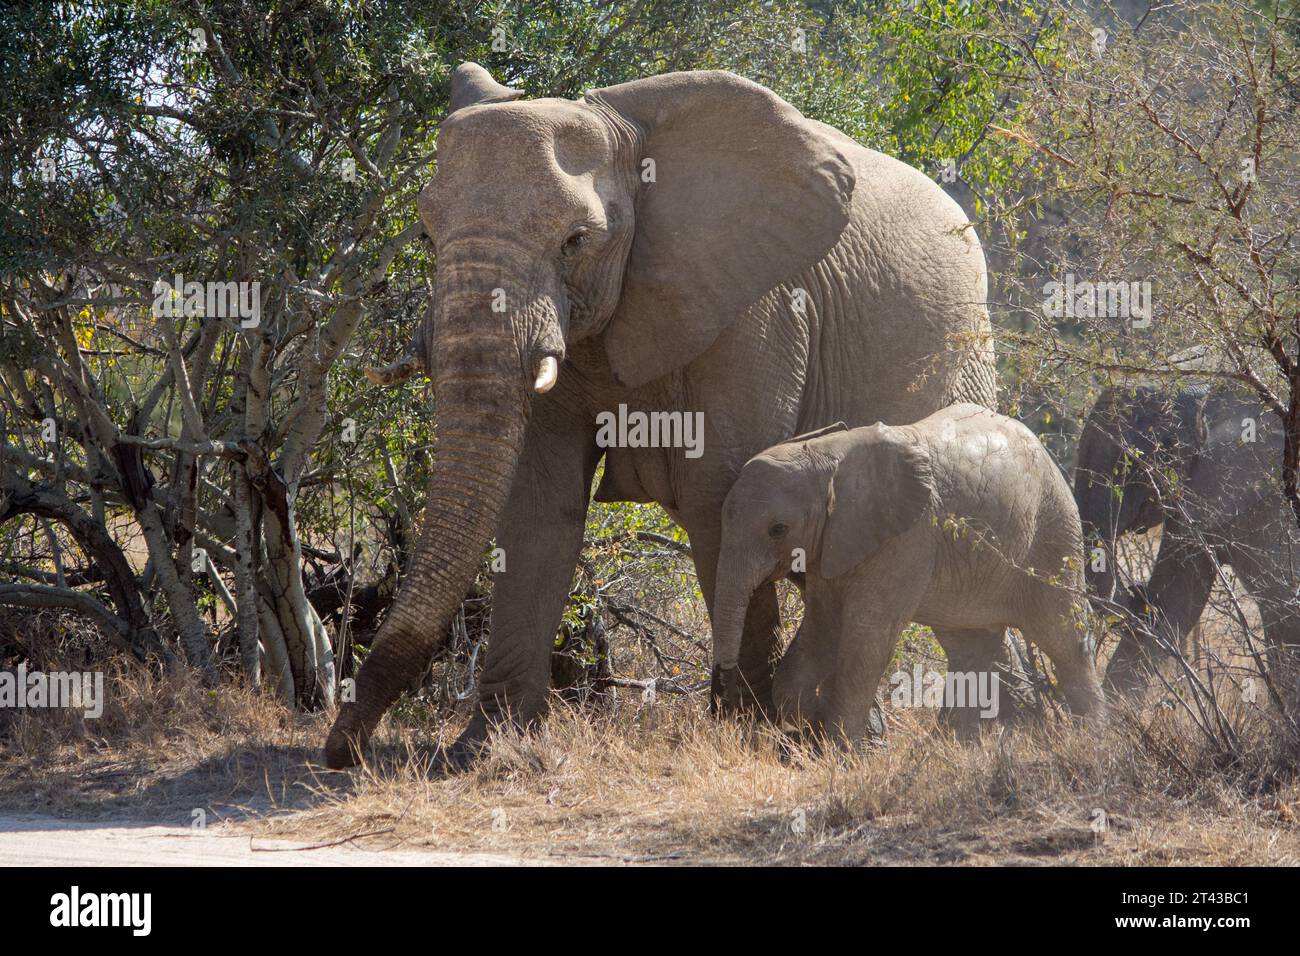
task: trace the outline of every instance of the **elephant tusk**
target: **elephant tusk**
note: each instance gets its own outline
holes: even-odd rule
[[[408,355],[402,359],[389,365],[381,367],[370,367],[365,370],[366,377],[373,383],[380,385],[390,385],[404,381],[416,373],[420,367],[419,359],[413,355]]]
[[[556,357],[552,355],[546,355],[540,360],[534,385],[535,392],[539,394],[545,394],[555,385],[558,379],[558,363]]]

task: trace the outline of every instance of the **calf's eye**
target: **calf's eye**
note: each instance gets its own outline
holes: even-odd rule
[[[782,523],[776,523],[771,526],[769,530],[769,535],[774,538],[779,538],[785,535],[788,531],[788,526]]]

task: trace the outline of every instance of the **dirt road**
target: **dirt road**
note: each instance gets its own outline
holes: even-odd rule
[[[548,861],[527,859],[501,854],[465,853],[398,850],[363,850],[347,845],[313,848],[308,844],[254,838],[222,827],[196,831],[187,828],[126,822],[82,822],[35,816],[0,816],[0,867],[31,865],[60,866],[86,865],[135,866],[417,866],[513,866],[548,865]]]

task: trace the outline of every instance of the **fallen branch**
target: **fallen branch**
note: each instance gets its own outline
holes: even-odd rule
[[[299,847],[257,847],[253,845],[253,838],[250,836],[250,852],[300,852],[333,847],[343,845],[365,837],[380,835],[392,832],[396,829],[393,825],[379,829],[358,833],[333,841],[325,842]]]
[[[702,681],[683,685],[668,679],[660,678],[644,680],[625,678],[613,677],[608,680],[612,686],[644,690],[648,690],[653,687],[656,693],[687,695],[697,693],[711,686],[711,681]]]

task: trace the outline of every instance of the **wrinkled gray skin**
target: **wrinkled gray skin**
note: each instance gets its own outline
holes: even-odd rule
[[[1068,484],[1037,438],[1021,424],[972,404],[957,404],[908,426],[875,425],[777,445],[749,460],[726,500],[714,619],[714,654],[720,671],[724,705],[731,706],[744,679],[738,667],[745,610],[754,590],[788,574],[797,555],[806,560],[805,626],[776,669],[773,696],[780,719],[809,723],[814,731],[849,745],[863,740],[871,701],[907,622],[929,625],[948,655],[951,670],[960,670],[971,646],[998,641],[1004,627],[1018,627],[1051,658],[1070,710],[1081,717],[1101,719],[1104,705],[1086,635],[1080,624],[1082,532]],[[976,736],[978,721],[955,724],[960,737]],[[954,535],[949,518],[965,524],[968,533]]]
[[[783,438],[841,419],[852,424],[913,421],[958,397],[993,405],[995,387],[982,248],[958,206],[923,174],[802,116],[770,91],[726,72],[669,74],[595,91],[578,100],[522,101],[475,64],[462,64],[453,74],[452,112],[440,127],[438,173],[419,198],[420,213],[437,255],[432,321],[412,360],[377,375],[391,381],[422,365],[435,376],[438,442],[421,535],[407,578],[357,678],[355,703],[344,703],[325,747],[328,766],[350,766],[393,699],[418,680],[494,533],[508,560],[494,587],[492,628],[475,716],[449,756],[454,765],[470,760],[494,721],[529,722],[544,711],[548,692],[549,657],[580,547],[593,474],[605,456],[598,501],[658,501],[689,533],[702,593],[712,607],[723,501],[745,460]],[[704,412],[704,454],[689,460],[681,448],[603,449],[596,446],[596,415],[623,403],[634,410]],[[769,585],[756,589],[747,611],[740,660],[755,707],[767,706],[780,629],[775,590]],[[544,370],[547,356],[561,362],[554,388]]]
[[[1241,586],[1259,603],[1267,643],[1271,649],[1300,642],[1300,613],[1295,596],[1300,555],[1300,536],[1279,482],[1283,437],[1281,423],[1254,398],[1230,390],[1200,386],[1175,392],[1146,386],[1105,390],[1090,413],[1081,436],[1075,479],[1075,495],[1089,547],[1101,547],[1105,560],[1100,568],[1090,559],[1085,567],[1091,591],[1104,602],[1112,601],[1146,622],[1144,627],[1121,626],[1121,638],[1106,673],[1106,687],[1125,693],[1147,685],[1153,663],[1161,658],[1154,635],[1181,649],[1199,620],[1217,575],[1215,561],[1231,565]],[[1161,541],[1149,581],[1136,586],[1121,586],[1116,582],[1115,543],[1122,534],[1144,531],[1162,526]],[[1255,442],[1243,440],[1246,419],[1256,423]]]

